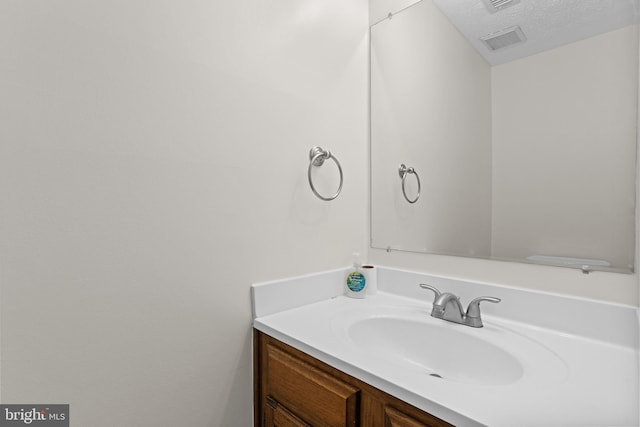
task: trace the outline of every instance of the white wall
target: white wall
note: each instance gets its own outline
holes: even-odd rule
[[[96,2],[73,0],[6,0],[0,4],[0,251],[2,335],[2,403],[70,403],[73,426],[246,426],[251,424],[250,283],[348,265],[353,250],[366,250],[367,90],[367,1],[295,0],[226,2],[121,0]],[[309,149],[316,144],[329,149],[341,160],[346,178],[342,195],[332,203],[319,201],[310,191],[306,179]],[[335,171],[328,166],[317,174],[318,185],[329,192]]]
[[[637,25],[613,31],[492,68],[493,152],[493,256],[497,258],[524,258],[533,254],[605,259],[618,268],[634,267],[634,234],[628,232],[635,227],[635,187],[632,179],[635,175],[638,74],[637,62],[638,34]]]

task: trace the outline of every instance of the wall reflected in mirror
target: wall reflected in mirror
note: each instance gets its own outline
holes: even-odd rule
[[[491,0],[423,0],[371,26],[371,246],[377,248],[545,264],[633,273],[635,244],[635,197],[638,106],[638,0],[564,1],[516,0],[508,7],[491,10]],[[398,170],[401,164],[414,168],[421,181],[419,201],[407,202],[417,195],[417,180],[407,175],[404,191]]]

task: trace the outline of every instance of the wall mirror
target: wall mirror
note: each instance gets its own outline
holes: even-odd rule
[[[371,26],[371,247],[378,248],[543,264],[630,273],[634,271],[637,122],[638,118],[638,26],[640,7],[638,0],[422,0]]]

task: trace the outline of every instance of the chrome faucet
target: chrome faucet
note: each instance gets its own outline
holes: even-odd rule
[[[465,314],[460,299],[460,298],[452,293],[446,292],[442,293],[436,288],[427,284],[419,284],[421,288],[430,290],[435,293],[431,315],[433,317],[456,323],[462,324],[468,326],[479,328],[483,326],[479,304],[484,301],[495,303],[502,301],[498,298],[485,296],[474,299],[469,304]]]

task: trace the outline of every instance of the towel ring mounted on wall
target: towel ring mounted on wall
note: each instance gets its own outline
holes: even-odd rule
[[[331,154],[329,150],[324,150],[320,147],[316,146],[311,149],[309,155],[310,161],[308,169],[308,180],[313,193],[322,200],[327,201],[334,200],[341,192],[343,184],[343,172],[339,161]],[[340,180],[339,187],[334,195],[329,197],[325,197],[318,193],[313,183],[311,175],[312,167],[319,167],[323,165],[324,161],[329,159],[332,159],[336,164],[339,170]]]
[[[420,196],[421,187],[421,183],[419,177],[417,173],[413,167],[407,167],[402,163],[399,168],[399,175],[402,180],[402,190],[404,197],[408,202],[412,204],[417,202]],[[417,194],[413,200],[408,197],[406,191],[405,187],[405,183],[406,179],[409,174],[413,174],[416,178],[418,186]]]

